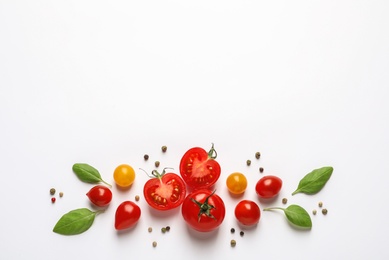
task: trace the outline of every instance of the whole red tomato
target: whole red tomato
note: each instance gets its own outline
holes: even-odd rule
[[[236,205],[234,213],[235,213],[235,216],[239,223],[240,223],[245,226],[250,226],[254,225],[258,223],[261,215],[259,206],[253,201],[249,200],[242,200]]]
[[[153,208],[159,210],[167,210],[175,208],[181,205],[185,198],[186,192],[186,186],[184,182],[180,176],[174,173],[165,173],[165,168],[161,174],[155,170],[152,171],[153,178],[149,180],[145,183],[143,191],[146,202]]]
[[[105,186],[101,185],[96,185],[89,190],[87,194],[86,194],[90,201],[95,205],[101,207],[107,206],[111,201],[112,199],[112,193],[110,189]]]
[[[185,199],[182,205],[181,211],[184,219],[189,226],[194,229],[201,232],[208,232],[214,230],[220,226],[224,219],[225,215],[225,205],[222,199],[213,191],[213,192],[207,189],[200,189],[202,190],[197,190],[189,194]]]
[[[141,211],[138,205],[131,201],[123,201],[118,207],[116,211],[115,218],[115,229],[118,230],[128,229],[129,228],[134,227],[140,218],[141,214]]]
[[[212,187],[220,177],[221,169],[219,164],[216,160],[217,154],[212,143],[212,147],[208,153],[203,148],[197,147],[191,148],[185,153],[181,159],[180,164],[180,173],[183,179],[190,188],[195,189],[204,189]]]
[[[282,181],[279,177],[271,175],[269,175],[261,178],[256,184],[255,190],[256,190],[257,195],[261,198],[267,199],[275,197],[280,192],[282,185]]]

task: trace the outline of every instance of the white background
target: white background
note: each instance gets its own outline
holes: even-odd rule
[[[0,160],[2,183],[1,189],[0,259],[124,259],[225,259],[250,258],[273,259],[387,259],[388,210],[389,98],[389,1],[383,1],[75,1],[14,1],[0,0]],[[187,228],[178,209],[166,214],[158,214],[150,210],[141,195],[142,218],[133,230],[118,233],[113,228],[115,209],[121,202],[142,194],[143,185],[148,178],[139,168],[151,171],[155,160],[161,160],[161,167],[173,167],[177,174],[180,157],[188,149],[197,145],[207,150],[215,143],[222,174],[216,188],[225,201],[227,209],[226,219],[216,233],[199,234]],[[52,227],[65,212],[82,207],[92,208],[84,194],[93,186],[79,181],[70,168],[77,162],[86,162],[96,167],[107,181],[113,183],[112,174],[117,164],[128,163],[137,170],[135,185],[125,192],[113,187],[114,198],[105,213],[97,216],[91,228],[83,234],[69,237],[52,233]],[[292,229],[281,212],[262,212],[259,226],[245,231],[245,237],[230,233],[231,226],[240,231],[233,214],[234,205],[242,198],[255,200],[261,207],[280,206],[283,196],[312,212],[322,200],[329,214],[312,216],[313,228],[307,232]],[[334,173],[324,189],[316,195],[291,195],[301,178],[313,169],[327,165],[334,166]],[[256,180],[267,174],[278,175],[285,182],[277,200],[265,203],[257,199],[254,189]],[[231,198],[225,186],[225,178],[233,171],[243,172],[249,180],[249,187],[241,198]],[[66,194],[52,205],[49,191],[52,186]],[[159,230],[166,225],[171,225],[171,232],[162,234]],[[257,150],[263,154],[259,162],[253,157]],[[236,239],[237,247],[230,248],[230,239]],[[160,150],[166,144],[169,150],[163,155]],[[148,162],[142,161],[145,153],[151,155]],[[149,225],[155,229],[151,234],[146,231]],[[262,175],[258,171],[260,165],[266,170]],[[153,249],[151,241],[158,241],[158,246]],[[253,160],[249,168],[245,163],[247,159]]]

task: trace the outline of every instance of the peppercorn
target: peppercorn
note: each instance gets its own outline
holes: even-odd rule
[[[231,228],[230,232],[233,233],[235,233],[235,229],[233,228]]]
[[[247,160],[246,162],[247,166],[250,166],[251,164],[251,160]]]
[[[318,204],[319,207],[322,207],[323,206],[323,202],[320,201]]]
[[[244,231],[240,231],[240,236],[244,237],[242,236],[244,236]]]
[[[314,216],[315,214],[316,216],[317,211],[315,208],[312,212]]]
[[[233,239],[230,241],[231,247],[235,247],[236,245],[236,240]]]
[[[164,154],[167,150],[167,146],[162,146],[161,149],[163,153],[164,151]]]
[[[264,168],[262,167],[260,167],[259,170],[260,173],[263,173],[264,172]]]
[[[159,161],[155,161],[155,167],[159,167],[160,163]]]
[[[323,215],[327,215],[328,211],[328,210],[324,208],[323,210],[322,208],[322,213]]]
[[[261,155],[260,152],[256,152],[255,155],[256,159],[259,159]]]
[[[59,194],[59,198],[60,196],[62,198],[64,193],[62,192],[60,192]]]
[[[149,158],[149,155],[147,154],[144,155],[144,159],[146,162]]]
[[[166,230],[167,232],[170,231],[170,226],[166,226]]]
[[[54,195],[56,191],[55,188],[51,188],[50,190],[50,194],[53,195]]]
[[[166,233],[167,229],[166,231],[166,227],[162,227],[161,229],[162,233]]]
[[[157,242],[155,241],[153,241],[152,246],[155,247],[157,246]]]
[[[140,199],[139,195],[136,195],[135,198],[136,201],[139,201]]]
[[[283,204],[286,204],[287,202],[287,198],[283,198],[282,201]]]
[[[149,233],[153,232],[152,231],[152,227],[149,227],[148,230]]]

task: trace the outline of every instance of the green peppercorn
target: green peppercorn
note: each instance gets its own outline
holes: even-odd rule
[[[317,211],[315,208],[312,212],[313,215],[316,215]]]
[[[236,240],[233,239],[230,241],[231,247],[235,247],[236,245]]]
[[[159,167],[160,163],[159,161],[155,161],[155,167]]]
[[[164,154],[167,150],[167,146],[162,146],[161,149],[163,153],[164,151]]]
[[[319,207],[322,207],[323,206],[323,202],[320,201],[318,204]]]
[[[287,202],[287,198],[283,198],[282,201],[283,204],[286,204]]]
[[[62,198],[64,193],[62,192],[60,192],[59,194],[59,198],[60,196]]]
[[[56,191],[55,188],[51,188],[50,190],[50,194],[53,195],[54,195]]]
[[[322,208],[322,213],[323,215],[327,215],[328,211],[328,210],[324,208],[323,210]]]
[[[251,164],[251,160],[247,160],[246,162],[247,166],[250,166]]]
[[[260,152],[256,152],[255,154],[255,158],[258,159],[259,159],[261,155]]]
[[[166,231],[166,227],[162,227],[161,229],[162,233],[166,233],[167,229]]]

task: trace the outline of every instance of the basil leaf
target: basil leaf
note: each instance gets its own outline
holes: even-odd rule
[[[324,167],[316,169],[304,176],[300,181],[298,187],[292,194],[293,195],[298,194],[296,193],[314,194],[320,191],[325,185],[330,178],[332,174],[333,170],[333,167],[327,166],[329,167]]]
[[[75,163],[72,168],[74,172],[81,181],[89,183],[97,183],[102,182],[111,187],[111,185],[107,183],[102,179],[100,174],[97,169],[96,169],[88,164],[84,163]]]
[[[63,215],[58,221],[53,229],[53,232],[64,235],[74,235],[82,233],[89,229],[93,223],[97,212],[93,212],[86,208],[82,208],[73,210]]]
[[[263,209],[265,211],[276,210],[276,209],[284,211],[284,213],[288,221],[295,226],[306,229],[311,229],[312,225],[312,222],[310,216],[306,210],[300,206],[298,205],[291,205],[286,208],[276,207],[267,208]]]

